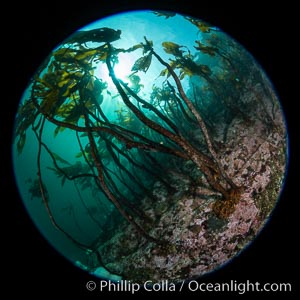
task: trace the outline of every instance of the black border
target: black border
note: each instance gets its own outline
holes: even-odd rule
[[[273,83],[281,100],[287,121],[290,143],[290,161],[287,179],[281,198],[270,221],[255,241],[241,255],[226,266],[215,273],[200,279],[202,281],[247,280],[266,282],[292,282],[296,291],[296,278],[293,271],[297,264],[296,246],[297,232],[297,203],[300,199],[296,191],[297,165],[299,160],[296,156],[299,152],[299,124],[296,120],[296,87],[293,83],[295,63],[298,55],[295,44],[297,40],[295,12],[296,8],[292,6],[272,3],[272,6],[263,7],[252,1],[241,1],[237,4],[231,4],[226,1],[226,5],[221,6],[217,3],[199,1],[196,6],[195,1],[136,1],[116,1],[88,1],[80,3],[47,1],[43,2],[27,1],[23,4],[8,4],[2,11],[3,18],[6,14],[10,19],[2,27],[4,31],[2,36],[4,40],[2,61],[4,66],[2,72],[4,79],[1,115],[1,184],[3,189],[2,228],[4,234],[2,247],[5,252],[2,256],[4,268],[3,273],[4,281],[1,292],[13,295],[20,292],[24,296],[30,295],[77,296],[103,296],[97,291],[92,293],[85,290],[85,283],[94,278],[76,268],[54,251],[39,233],[24,210],[14,180],[11,159],[11,136],[16,108],[29,79],[46,56],[58,43],[79,28],[101,17],[126,10],[147,8],[178,11],[200,18],[218,26],[242,44],[259,62]],[[203,297],[198,293],[193,293],[194,296]],[[285,298],[289,294],[281,294]]]

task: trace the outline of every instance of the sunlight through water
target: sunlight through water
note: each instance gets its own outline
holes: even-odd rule
[[[78,267],[98,277],[112,280],[121,279],[139,283],[147,281],[160,282],[165,279],[175,283],[204,275],[226,265],[253,241],[269,219],[278,200],[284,183],[288,156],[287,130],[279,99],[267,75],[251,54],[222,30],[199,19],[173,12],[149,11],[136,11],[114,15],[95,22],[70,36],[51,52],[33,76],[21,99],[15,121],[13,152],[15,177],[24,204],[35,225],[54,248]]]

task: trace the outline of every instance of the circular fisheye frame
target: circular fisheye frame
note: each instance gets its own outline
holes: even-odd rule
[[[200,19],[172,12],[143,10],[115,14],[90,24],[71,35],[54,49],[36,71],[23,94],[15,119],[14,142],[12,146],[15,175],[20,194],[29,215],[41,233],[57,251],[80,268],[98,277],[114,281],[125,280],[141,284],[149,280],[154,284],[167,280],[173,284],[195,278],[214,271],[229,262],[254,240],[266,223],[278,201],[284,182],[288,160],[288,138],[284,116],[279,99],[269,79],[255,59],[236,41],[220,29]]]

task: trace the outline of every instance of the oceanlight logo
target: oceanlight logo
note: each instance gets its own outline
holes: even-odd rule
[[[253,283],[248,280],[245,282],[238,282],[235,280],[231,280],[230,282],[220,283],[200,283],[196,281],[190,281],[187,286],[188,286],[188,290],[193,292],[197,291],[204,292],[236,292],[239,294],[243,294],[247,292],[291,292],[292,290],[291,283],[268,283],[262,284],[258,282]]]
[[[292,287],[291,283],[269,283],[251,282],[248,280],[245,282],[239,282],[236,280],[232,280],[228,282],[218,283],[202,283],[194,280],[176,285],[166,280],[159,283],[155,283],[151,281],[146,281],[143,285],[125,280],[121,280],[116,282],[108,281],[100,281],[98,286],[95,281],[88,281],[86,287],[88,291],[93,291],[98,290],[101,292],[130,292],[133,294],[139,291],[156,292],[180,292],[184,290],[192,292],[235,292],[239,294],[244,294],[250,292],[292,292]]]

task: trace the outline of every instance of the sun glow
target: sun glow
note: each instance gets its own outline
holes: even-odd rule
[[[120,53],[118,56],[118,63],[116,63],[113,67],[115,75],[117,78],[125,82],[128,82],[128,76],[132,73],[131,69],[134,63],[135,59],[133,56],[127,53]],[[113,83],[109,75],[109,73],[105,64],[99,64],[96,69],[95,76],[103,81],[107,83],[107,86],[109,90],[116,90],[116,88]]]
[[[134,62],[133,61],[132,57],[127,53],[120,53],[118,57],[119,62],[114,66],[114,71],[117,78],[122,80],[125,81],[129,78],[127,77],[132,73],[131,70],[132,67]]]

